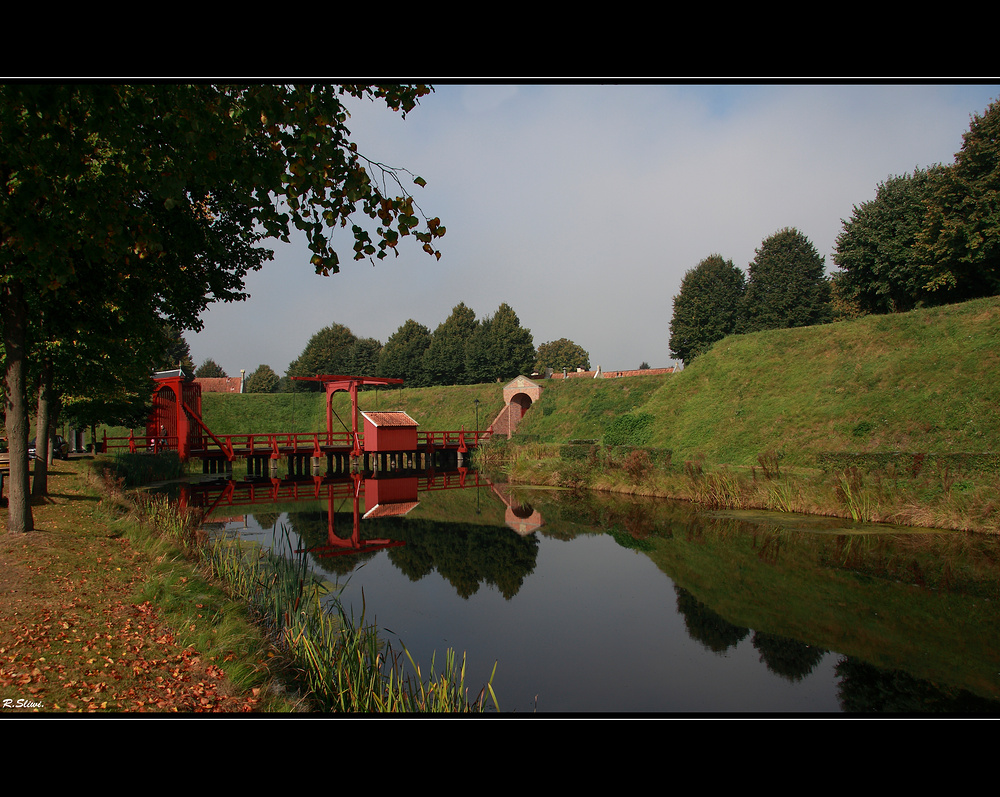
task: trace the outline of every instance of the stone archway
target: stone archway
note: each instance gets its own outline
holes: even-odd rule
[[[504,434],[509,438],[514,432],[526,412],[540,396],[542,389],[541,385],[526,377],[522,374],[503,387],[503,393],[505,407],[493,424],[494,434]]]

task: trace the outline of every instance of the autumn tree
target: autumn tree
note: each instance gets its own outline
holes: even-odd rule
[[[288,241],[293,233],[304,237],[315,272],[328,275],[341,268],[333,231],[348,228],[347,245],[354,259],[383,259],[409,235],[430,255],[440,257],[434,245],[445,229],[437,219],[424,219],[403,183],[407,173],[367,159],[351,139],[345,97],[377,101],[405,116],[430,89],[422,86],[168,84],[15,83],[0,86],[0,323],[3,335],[5,420],[10,449],[8,530],[21,533],[33,528],[28,492],[27,441],[27,369],[36,354],[32,332],[36,311],[62,307],[64,298],[86,282],[103,290],[115,306],[158,315],[182,329],[200,329],[200,313],[212,302],[244,299],[244,277],[272,257],[261,244],[268,239]]]
[[[684,275],[678,295],[674,296],[669,343],[671,355],[687,363],[708,349],[712,344],[737,330],[747,281],[742,271],[729,260],[724,260],[721,255],[712,254]]]
[[[578,369],[590,370],[590,362],[588,352],[571,340],[564,337],[557,340],[543,343],[538,346],[534,368],[535,372],[542,373],[547,367],[557,372],[566,369],[573,371]]]
[[[795,228],[785,228],[768,237],[756,251],[755,259],[749,265],[746,289],[744,293],[739,331],[746,332],[821,324],[831,321],[830,284],[824,273],[824,261],[808,238]]]

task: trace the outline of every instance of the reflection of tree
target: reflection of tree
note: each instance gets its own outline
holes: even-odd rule
[[[328,512],[324,509],[288,512],[288,525],[301,539],[303,545],[308,548],[319,548],[328,544]],[[324,557],[312,557],[317,567],[328,573],[342,576],[350,573],[363,562],[373,558],[377,552],[362,553]],[[333,519],[334,534],[343,539],[350,539],[354,526],[353,512],[335,512]],[[367,524],[362,523],[362,530],[367,532]]]
[[[539,542],[534,536],[521,537],[506,527],[464,523],[444,523],[434,520],[399,517],[383,517],[361,520],[361,539],[387,539],[406,543],[389,551],[390,561],[412,581],[419,581],[435,570],[453,586],[461,597],[467,598],[476,593],[483,584],[495,586],[508,601],[517,593],[526,577],[534,570]],[[324,509],[288,513],[288,527],[299,536],[306,547],[314,548],[326,545],[328,537],[327,513]],[[368,553],[316,558],[316,565],[331,574],[346,575],[376,554]],[[353,531],[353,516],[349,513],[335,513],[333,527],[337,536],[348,539]]]
[[[259,510],[249,514],[257,525],[261,530],[270,530],[275,527],[280,517],[280,513],[263,510]]]
[[[882,670],[859,659],[845,658],[835,667],[839,679],[838,692],[841,708],[848,713],[877,713],[987,715],[996,716],[1000,711],[1000,702],[980,697],[962,689],[943,687],[929,681],[922,680],[902,671]]]
[[[755,632],[752,639],[753,646],[760,654],[760,661],[765,664],[770,671],[790,681],[799,681],[809,674],[822,659],[826,652],[821,648],[811,646],[797,640],[761,632]]]
[[[412,580],[418,580],[435,570],[453,586],[461,597],[467,598],[476,593],[481,584],[492,585],[508,600],[518,592],[526,576],[534,570],[539,543],[533,534],[523,538],[506,528],[462,523],[441,524],[435,521],[410,520],[397,523],[393,529],[383,527],[380,521],[378,535],[404,541],[406,545],[389,551],[390,560]]]
[[[690,636],[700,642],[710,650],[717,653],[724,653],[729,647],[734,647],[749,634],[749,629],[733,625],[714,612],[685,589],[675,585],[674,589],[677,595],[678,610],[684,618],[686,627]]]

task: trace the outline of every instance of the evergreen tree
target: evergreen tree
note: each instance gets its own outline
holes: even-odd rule
[[[749,268],[749,275],[744,296],[740,325],[737,331],[750,332],[771,329],[799,327],[825,323],[832,320],[831,295],[830,284],[824,273],[824,261],[808,238],[795,228],[785,228],[764,240]]]
[[[346,358],[345,374],[356,376],[374,376],[378,374],[380,357],[383,346],[376,338],[358,338],[350,348]]]
[[[671,355],[688,363],[709,348],[712,344],[737,330],[746,283],[743,272],[729,260],[724,260],[719,254],[712,254],[684,275],[679,294],[674,297],[669,342]]]
[[[197,369],[194,375],[198,378],[227,378],[226,372],[212,359],[208,357]]]
[[[833,280],[834,298],[841,305],[854,308],[861,313],[883,313],[907,311],[919,305],[937,303],[938,297],[924,287],[929,279],[924,262],[915,245],[924,223],[926,203],[934,184],[934,176],[939,170],[916,170],[911,174],[893,177],[879,185],[873,200],[854,207],[851,219],[843,222],[843,229],[837,239],[834,261],[841,271],[835,272]]]
[[[404,380],[406,385],[413,387],[426,386],[428,382],[423,366],[424,355],[430,345],[431,337],[429,329],[410,318],[388,339],[381,353],[379,365],[379,375],[388,378],[399,378]]]
[[[453,309],[448,318],[437,327],[432,336],[430,345],[424,355],[424,369],[429,383],[435,385],[468,384],[470,380],[466,369],[465,358],[465,349],[479,324],[473,311],[463,303],[458,303]]]
[[[171,324],[164,324],[162,335],[162,354],[154,366],[155,370],[174,370],[179,368],[190,374],[194,372],[194,367],[189,346],[180,330]]]
[[[470,339],[466,351],[466,368],[471,382],[478,383],[509,380],[521,374],[531,373],[536,355],[530,330],[523,328],[517,315],[509,305],[502,303],[494,315],[483,320]]]

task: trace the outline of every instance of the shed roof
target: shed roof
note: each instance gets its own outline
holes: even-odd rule
[[[420,503],[417,501],[406,501],[404,502],[395,502],[378,504],[366,512],[362,519],[367,519],[381,517],[401,516],[407,514]]]
[[[419,424],[404,411],[361,411],[362,416],[376,427],[417,427]]]

